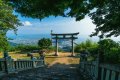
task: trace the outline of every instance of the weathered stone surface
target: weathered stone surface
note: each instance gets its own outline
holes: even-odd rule
[[[77,74],[77,73],[76,69],[71,70],[67,69],[62,69],[64,68],[60,69],[62,68],[52,67],[49,68],[47,67],[43,68],[40,68],[32,70],[20,72],[17,74],[10,76],[8,76],[2,79],[3,80],[80,80],[78,79],[77,78],[77,76],[76,78]]]
[[[12,75],[6,76],[1,79],[0,80],[80,80],[79,77],[78,73],[76,72],[78,72],[77,68],[79,64],[77,62],[76,64],[74,63],[75,64],[71,63],[71,62],[73,58],[69,57],[63,57],[55,59],[52,63],[47,66],[39,68],[28,70],[22,71]]]

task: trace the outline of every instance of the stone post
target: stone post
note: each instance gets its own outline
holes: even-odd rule
[[[37,59],[33,58],[32,57],[33,67],[34,68],[38,67],[36,65],[36,64],[35,60]]]
[[[100,64],[103,60],[102,61],[103,53],[103,52],[100,48],[98,52],[97,65],[97,80],[101,80],[101,79],[102,67],[101,69]]]
[[[4,55],[4,58],[9,57],[9,55],[7,51],[5,51],[3,55]]]
[[[8,52],[4,52],[5,65],[5,71],[8,73],[13,73],[15,70],[14,66],[14,62],[12,58],[10,58],[12,57],[8,55]]]

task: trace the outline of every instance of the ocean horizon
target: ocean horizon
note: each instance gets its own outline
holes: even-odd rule
[[[11,39],[8,41],[18,44],[32,44],[33,46],[33,44],[37,45],[38,41],[39,40],[43,38],[50,38],[51,40],[51,35],[49,34],[24,34],[14,35],[16,34],[12,35],[10,35],[10,34],[6,36]],[[89,39],[96,42],[97,41],[99,41],[97,39],[93,39],[88,37],[89,38],[81,37],[83,36],[78,36],[78,39],[75,40],[76,43],[79,43],[88,39]]]

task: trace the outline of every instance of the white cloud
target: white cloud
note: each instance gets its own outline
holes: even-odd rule
[[[24,26],[31,26],[29,27],[19,27],[17,33],[20,34],[29,34],[27,35],[36,34],[50,34],[50,33],[52,29],[54,33],[72,33],[77,32],[81,33],[77,36],[81,39],[82,38],[84,40],[88,38],[89,38],[95,41],[95,40],[99,40],[99,38],[97,36],[95,37],[90,38],[89,36],[93,31],[94,33],[94,30],[96,26],[93,24],[91,19],[87,16],[86,15],[85,19],[81,20],[82,21],[77,21],[76,23],[75,18],[67,18],[59,20],[56,18],[52,21],[50,20],[46,21],[48,20],[42,21],[37,21],[39,20],[35,21],[32,21],[32,23],[27,20],[23,22]],[[119,41],[120,39],[120,37],[110,37],[113,39],[117,41]]]
[[[28,27],[21,27],[18,29],[18,33],[21,32],[19,33],[32,34],[50,34],[50,31],[53,30],[53,32],[58,33],[69,33],[80,32],[80,33],[79,35],[84,37],[88,37],[94,30],[95,29],[95,25],[93,24],[91,19],[88,17],[86,17],[86,18],[80,21],[76,22],[74,18],[70,18],[63,20],[65,19],[61,20],[57,20],[57,19],[53,21],[47,21],[49,22],[43,21],[32,22],[32,24],[30,23],[32,26]],[[29,21],[25,21],[27,22],[23,22],[26,23],[28,25],[29,25]],[[31,31],[32,29],[32,33],[28,33]]]
[[[25,26],[31,26],[33,24],[31,22],[27,21],[21,23]]]

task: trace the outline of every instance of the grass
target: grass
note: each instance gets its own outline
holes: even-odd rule
[[[80,55],[76,54],[76,57],[68,57],[72,54],[71,53],[63,52],[65,53],[61,52],[60,51],[59,56],[54,56],[54,52],[52,53],[46,54],[45,57],[45,61],[47,65],[48,65],[59,59],[60,61],[61,63],[61,61],[65,63],[76,64],[80,63],[79,62],[79,57],[78,56]],[[29,59],[30,61],[30,57],[27,56],[27,53],[23,53],[22,51],[22,53],[18,52],[9,52],[9,54],[11,57],[12,58],[15,60],[20,59]],[[33,56],[38,58],[39,56],[39,54],[37,53],[33,53]],[[0,53],[0,58],[3,58],[3,53]],[[67,58],[67,62],[66,60]]]
[[[79,58],[70,58],[72,59],[68,59],[68,62],[71,64],[78,64],[79,62]]]
[[[16,60],[17,59],[29,59],[31,58],[27,56],[27,53],[23,53],[13,52],[9,52],[9,56],[12,56],[10,57]],[[35,57],[39,57],[39,54],[38,53],[34,53],[33,56]],[[3,58],[3,53],[0,53],[0,58]]]
[[[53,54],[50,54],[46,55],[46,63],[49,64],[55,62],[53,61],[57,62],[58,60],[58,63],[62,63],[71,64],[79,64],[80,58],[79,59],[79,54],[75,54],[77,55],[74,57],[68,57],[72,54],[71,53],[63,52],[65,53],[60,52],[59,55],[60,56],[55,57],[57,56],[53,56]]]
[[[9,54],[11,57],[11,58],[15,60],[20,59],[29,59],[30,61],[30,57],[27,56],[27,53],[15,52],[9,52]],[[46,54],[45,60],[46,64],[49,64],[53,62],[54,60],[55,62],[56,56],[53,56],[53,54]],[[33,56],[38,58],[39,56],[39,54],[37,53],[33,53]],[[0,58],[3,58],[3,53],[0,53]]]
[[[45,60],[46,64],[48,65],[55,61],[57,58],[50,57],[46,57]]]

